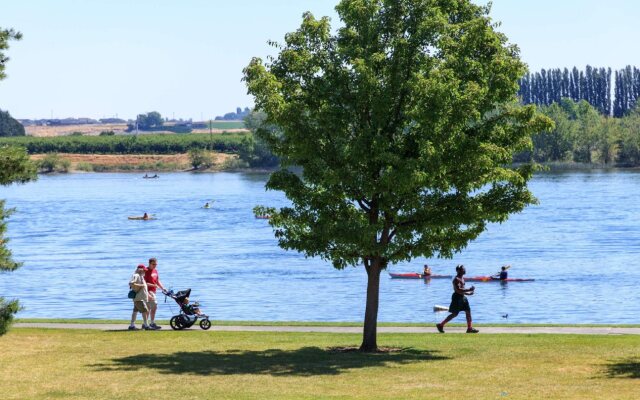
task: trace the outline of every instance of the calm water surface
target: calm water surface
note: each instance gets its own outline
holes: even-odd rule
[[[161,281],[174,289],[192,288],[192,295],[214,319],[235,320],[361,321],[364,313],[366,275],[362,267],[338,271],[323,261],[279,249],[267,221],[254,219],[251,210],[256,204],[286,205],[283,194],[263,190],[267,175],[232,173],[202,174],[163,174],[160,179],[145,180],[138,174],[73,174],[41,177],[37,182],[19,186],[0,187],[0,197],[17,210],[10,220],[8,233],[15,259],[24,262],[24,267],[13,273],[0,274],[0,296],[19,299],[24,308],[18,317],[105,318],[128,318],[132,303],[126,298],[127,282],[136,265],[153,256],[158,257]],[[595,172],[540,173],[529,185],[541,202],[501,225],[494,225],[454,260],[421,260],[389,267],[392,272],[418,271],[428,261],[436,273],[453,273],[455,264],[464,263],[470,276],[497,273],[501,264],[511,263],[510,277],[536,278],[530,283],[476,283],[476,293],[470,300],[476,322],[639,323],[640,305],[637,287],[640,277],[637,261],[640,254],[640,215],[637,211],[640,194],[640,172]],[[382,273],[379,321],[434,322],[445,316],[432,311],[434,305],[448,305],[452,289],[449,281],[392,280]],[[168,318],[178,309],[169,302],[160,304],[159,318]],[[129,221],[127,215],[140,215],[146,211],[157,216],[155,221]],[[212,209],[201,208],[205,201],[216,199]]]

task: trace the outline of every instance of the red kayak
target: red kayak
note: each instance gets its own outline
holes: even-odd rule
[[[390,277],[394,279],[441,279],[452,278],[452,276],[450,275],[441,275],[435,274],[427,275],[416,273],[389,273]]]
[[[535,279],[513,278],[508,278],[504,280],[501,280],[498,278],[490,276],[476,276],[472,277],[465,277],[464,280],[467,281],[490,282],[527,282],[534,281]]]

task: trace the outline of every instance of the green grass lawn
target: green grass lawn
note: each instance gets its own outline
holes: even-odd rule
[[[15,328],[0,338],[0,387],[3,399],[136,399],[147,398],[170,399],[312,399],[320,398],[403,399],[524,399],[636,399],[640,388],[640,339],[636,336],[548,335],[499,335],[379,334],[379,345],[402,349],[396,352],[373,354],[332,351],[336,347],[356,346],[361,336],[351,334],[189,331],[179,332],[146,332],[39,329]]]
[[[213,121],[212,120],[211,125],[213,129],[243,129],[245,128],[244,121],[227,121],[219,120],[217,121]]]

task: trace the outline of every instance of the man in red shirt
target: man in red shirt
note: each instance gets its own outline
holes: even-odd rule
[[[148,268],[145,274],[145,280],[147,284],[148,292],[148,299],[147,303],[149,310],[150,314],[150,323],[149,327],[155,330],[161,329],[161,327],[155,324],[155,317],[157,309],[156,290],[158,287],[162,290],[166,290],[160,281],[158,273],[157,268],[157,258],[150,258]]]

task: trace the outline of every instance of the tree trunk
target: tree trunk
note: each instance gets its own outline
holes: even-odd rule
[[[363,335],[363,340],[359,351],[368,352],[373,352],[377,350],[377,321],[379,301],[379,287],[382,264],[380,259],[376,258],[369,263],[365,264],[368,276],[367,295]]]

